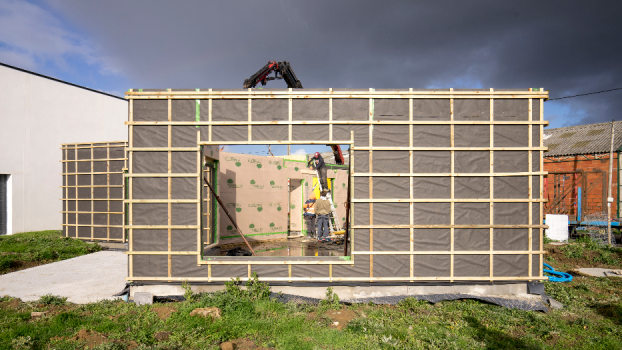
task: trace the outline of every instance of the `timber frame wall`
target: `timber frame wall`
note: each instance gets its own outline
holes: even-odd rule
[[[543,104],[549,93],[540,89],[491,90],[363,90],[329,89],[324,91],[296,89],[180,90],[141,90],[128,90],[126,97],[129,101],[129,173],[129,224],[129,281],[191,281],[222,282],[238,276],[244,281],[254,271],[265,281],[369,282],[380,281],[411,282],[424,281],[522,281],[543,279],[543,175],[543,127],[549,123],[543,120]],[[229,145],[301,144],[351,144],[352,195],[350,259],[303,258],[295,259],[233,257],[207,260],[202,259],[203,241],[201,235],[201,148]],[[165,178],[168,182],[167,198],[134,198],[137,178]],[[174,199],[171,195],[171,180],[184,177],[196,186],[196,198]],[[196,153],[196,170],[172,171],[172,153]],[[167,153],[168,171],[149,172],[147,154]],[[194,205],[197,211],[181,221],[193,220],[192,224],[173,224],[176,220],[172,205]],[[192,128],[194,145],[175,147],[174,128]],[[164,144],[135,144],[137,136],[143,141],[158,132],[166,126],[168,137]],[[242,103],[246,106],[240,117],[216,117],[216,106],[222,111]],[[166,224],[156,220],[155,211],[137,205],[167,205]],[[176,231],[195,230],[193,243],[179,233],[179,244],[186,249],[174,249]],[[483,184],[485,191],[467,195],[469,186],[460,181]],[[442,195],[420,193],[425,188],[438,188]],[[175,112],[175,102],[187,106]],[[486,167],[469,171],[477,163]],[[423,172],[429,165],[437,170]],[[484,138],[487,144],[474,146]],[[518,142],[515,134],[525,135]],[[402,114],[392,112],[402,107]],[[154,237],[165,240],[160,245]],[[139,105],[141,118],[136,120]]]
[[[124,171],[127,159],[125,155],[126,141],[112,141],[112,142],[61,144],[62,158],[62,199],[63,232],[66,237],[93,240],[126,242],[124,231],[125,206],[123,201],[125,197]]]

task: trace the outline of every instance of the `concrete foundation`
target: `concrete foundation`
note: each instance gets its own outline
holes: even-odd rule
[[[442,294],[455,293],[473,294],[487,296],[506,296],[511,297],[528,295],[527,282],[507,284],[483,285],[441,285],[391,286],[333,286],[333,292],[337,294],[340,299],[350,299],[374,297],[404,295]],[[313,298],[324,299],[328,286],[271,286],[271,292],[296,295]],[[180,285],[166,284],[159,284],[155,285],[130,286],[130,298],[137,292],[149,292],[156,296],[183,295],[184,291]],[[224,285],[191,285],[192,291],[196,293],[207,292],[213,292],[224,289]]]

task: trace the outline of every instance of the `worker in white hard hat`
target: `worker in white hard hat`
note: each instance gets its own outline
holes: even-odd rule
[[[330,192],[327,183],[327,172],[326,165],[323,158],[319,152],[315,152],[314,156],[308,161],[308,165],[314,169],[318,170],[319,176],[319,180],[323,190]]]

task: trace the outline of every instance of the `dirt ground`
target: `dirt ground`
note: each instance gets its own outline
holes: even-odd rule
[[[174,307],[168,306],[163,306],[159,307],[156,307],[151,309],[151,311],[155,312],[161,320],[166,320],[173,313],[177,311],[178,310]]]
[[[319,315],[315,311],[308,314],[309,319],[319,320],[322,318],[329,318],[331,323],[330,327],[336,329],[341,330],[345,329],[348,323],[352,320],[360,316],[355,312],[345,308],[338,310],[329,310],[324,313]]]

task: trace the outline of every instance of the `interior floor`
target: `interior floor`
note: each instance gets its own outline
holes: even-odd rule
[[[253,249],[257,256],[276,256],[280,257],[289,256],[293,257],[300,256],[344,256],[344,247],[342,241],[335,240],[328,242],[320,242],[307,236],[303,236],[299,238],[283,240],[259,242],[251,242]],[[227,256],[228,252],[234,250],[239,251],[248,249],[243,241],[240,243],[213,247],[204,251],[204,256]]]

